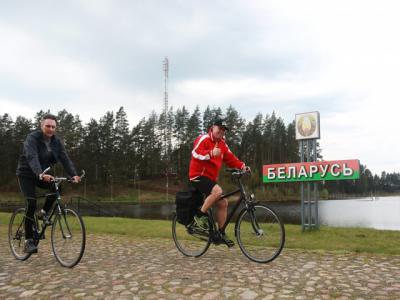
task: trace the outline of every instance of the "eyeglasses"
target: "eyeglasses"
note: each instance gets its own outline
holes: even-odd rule
[[[45,125],[46,128],[50,128],[54,129],[57,127],[53,125]]]

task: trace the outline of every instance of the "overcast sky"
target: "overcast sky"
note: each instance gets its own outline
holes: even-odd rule
[[[321,118],[321,144],[324,160],[358,159],[374,173],[389,172],[400,172],[399,78],[400,66],[399,1],[282,1],[183,1],[9,1],[0,1],[0,114],[9,113],[14,118],[19,115],[31,118],[41,109],[57,113],[61,108],[78,115],[86,123],[91,117],[98,119],[108,111],[117,111],[120,106],[124,107],[132,126],[152,111],[161,112],[163,101],[163,82],[162,61],[166,55],[170,59],[169,104],[175,108],[185,106],[191,110],[198,104],[203,111],[207,105],[220,107],[224,110],[232,104],[248,122],[258,113],[269,114],[273,111],[287,123],[291,122],[297,113],[319,110]]]

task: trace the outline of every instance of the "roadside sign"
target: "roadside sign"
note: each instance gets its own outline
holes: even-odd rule
[[[292,163],[284,164],[263,165],[263,182],[266,183],[289,182],[295,182],[331,180],[337,180],[360,179],[360,167],[359,160],[352,160],[320,161],[314,162]]]

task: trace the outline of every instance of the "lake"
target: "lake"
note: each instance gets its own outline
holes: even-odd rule
[[[400,230],[400,196],[395,196],[393,197],[389,197],[365,198],[349,200],[339,200],[319,201],[319,215],[321,224],[342,227],[358,227],[391,230]]]
[[[346,200],[319,200],[319,220],[320,224],[340,227],[355,227],[370,228],[392,230],[400,230],[400,196],[395,196],[391,197],[380,197],[375,199],[365,198]],[[175,205],[170,203],[164,204],[140,204],[116,203],[94,207],[81,202],[79,206],[79,210],[82,215],[107,216],[129,217],[134,218],[170,220],[175,209]],[[301,224],[301,208],[300,201],[275,201],[265,203],[277,212],[285,224]],[[16,207],[22,206],[21,204],[9,206],[5,206],[0,203],[0,210],[12,212]],[[77,209],[77,203],[68,205]],[[230,204],[230,209],[234,206]]]
[[[380,229],[393,230],[400,230],[400,196],[382,197],[374,199],[368,198],[337,200],[319,200],[319,220],[320,224],[340,227],[356,227]],[[106,208],[107,212],[112,215],[119,216],[148,219],[170,219],[175,208],[174,204],[115,204]],[[281,217],[284,223],[289,224],[301,224],[301,208],[300,201],[273,201],[266,204],[274,210]],[[85,213],[85,208],[82,206],[82,212]],[[230,209],[234,206],[230,204]]]

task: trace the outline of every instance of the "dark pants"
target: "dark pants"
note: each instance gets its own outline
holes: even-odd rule
[[[26,211],[25,226],[25,235],[26,239],[34,238],[33,237],[34,214],[36,209],[36,187],[43,189],[49,190],[51,193],[55,193],[54,184],[45,182],[37,179],[25,177],[18,177],[19,185],[22,192],[26,200],[27,208],[26,206],[27,213]],[[46,200],[43,209],[47,212],[50,210],[56,198],[55,194],[46,197]]]

